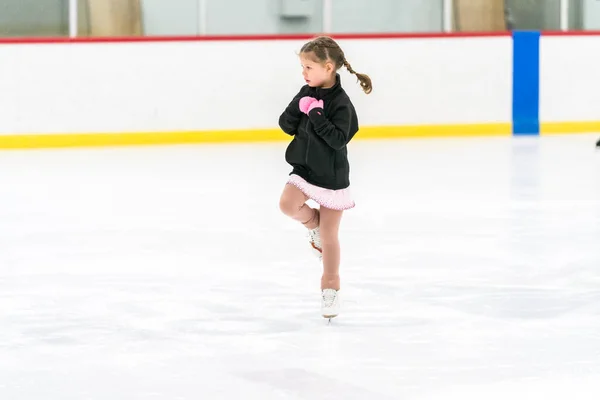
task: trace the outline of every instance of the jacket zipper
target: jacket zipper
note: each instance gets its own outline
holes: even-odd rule
[[[309,127],[310,121],[309,119],[306,123],[307,143],[307,148],[305,156],[305,161],[308,171],[309,174],[311,174],[311,170],[309,165],[308,158],[310,147],[310,138]]]

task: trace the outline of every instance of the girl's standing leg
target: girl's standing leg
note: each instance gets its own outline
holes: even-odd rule
[[[323,274],[321,280],[321,289],[322,293],[321,310],[322,316],[329,319],[335,317],[339,314],[340,304],[339,296],[340,284],[339,268],[340,264],[340,245],[338,236],[341,219],[343,212],[322,207],[320,226],[323,261]]]
[[[340,253],[339,230],[343,211],[340,211],[321,207],[320,214],[320,230],[322,250],[323,260],[323,273],[321,281],[321,290],[328,289],[340,290],[340,278],[339,274],[340,258]]]

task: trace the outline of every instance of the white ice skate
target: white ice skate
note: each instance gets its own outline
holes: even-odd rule
[[[311,246],[311,249],[313,253],[317,257],[318,257],[321,262],[322,258],[322,248],[321,243],[320,232],[319,227],[316,228],[308,231],[309,242]]]
[[[322,292],[322,300],[321,307],[322,317],[330,319],[336,317],[339,313],[340,309],[340,305],[339,292],[333,289],[324,289]]]

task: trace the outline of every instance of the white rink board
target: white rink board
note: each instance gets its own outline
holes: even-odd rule
[[[600,45],[600,36],[546,36],[542,35],[540,41],[540,122],[567,122],[600,121],[600,76],[598,68],[600,61],[600,54],[597,50]]]
[[[0,110],[0,134],[128,132],[202,130],[235,130],[276,128],[279,115],[304,82],[296,54],[305,41],[224,41],[0,45]],[[373,78],[374,92],[368,96],[363,94],[354,77],[342,70],[343,83],[356,105],[362,126],[379,126],[452,124],[509,123],[511,118],[512,41],[508,37],[339,40],[355,71],[368,73]]]

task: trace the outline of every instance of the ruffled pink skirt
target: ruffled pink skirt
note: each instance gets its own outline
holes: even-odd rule
[[[303,192],[307,197],[324,207],[335,210],[347,210],[352,208],[356,205],[352,198],[349,188],[337,190],[326,189],[311,184],[301,177],[295,174],[291,174],[287,183],[293,185]]]

